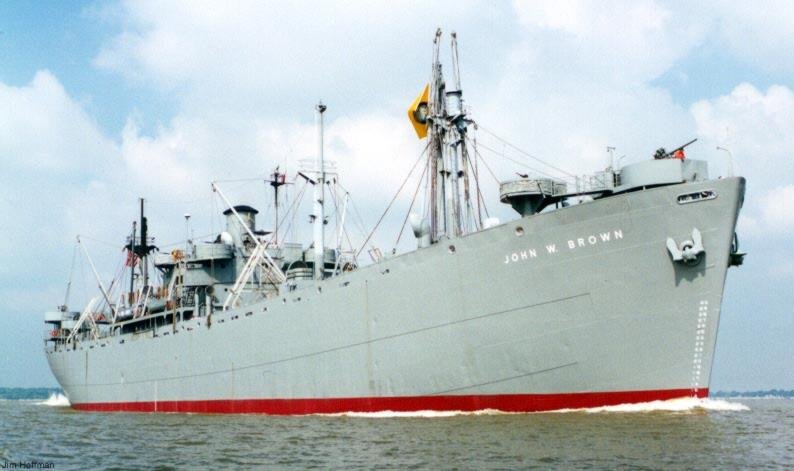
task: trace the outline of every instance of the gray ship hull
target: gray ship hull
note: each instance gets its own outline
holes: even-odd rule
[[[75,409],[107,411],[200,412],[298,414],[355,411],[474,410],[537,411],[707,395],[724,286],[736,221],[744,192],[743,178],[730,178],[636,191],[532,216],[395,257],[275,298],[212,314],[210,324],[202,317],[134,336],[104,338],[73,349],[47,350],[48,362]],[[696,267],[674,262],[664,245],[669,236],[678,241],[689,238],[696,227],[702,234],[706,255]],[[678,195],[712,189],[718,197],[681,205]]]

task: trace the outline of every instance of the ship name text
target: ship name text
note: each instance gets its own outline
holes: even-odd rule
[[[614,230],[592,234],[586,236],[569,239],[561,243],[547,243],[537,247],[528,248],[509,253],[504,256],[504,264],[516,263],[538,258],[540,256],[549,256],[556,255],[565,251],[570,251],[621,240],[624,238],[623,229],[616,229]]]

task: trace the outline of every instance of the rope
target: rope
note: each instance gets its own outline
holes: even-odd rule
[[[185,244],[186,240],[182,240],[180,241],[174,242],[166,244],[162,244],[158,245],[158,249],[162,249],[174,246],[183,245]],[[192,237],[194,238],[191,239],[195,242],[207,237],[215,236],[218,233],[214,231],[213,232]]]
[[[414,193],[412,199],[401,228],[396,241],[394,245],[394,250],[395,250],[400,241],[402,235],[408,219],[415,202],[418,195],[419,190],[426,174],[429,166],[429,160],[427,160],[424,169],[421,175]]]
[[[287,218],[298,203],[302,200],[305,190],[307,186],[305,182],[304,183],[296,198],[295,198],[290,206],[279,224],[279,227],[282,227]],[[285,240],[290,229],[294,224],[295,218],[294,216],[284,230],[284,234]],[[297,210],[294,214],[297,215]]]
[[[397,198],[412,174],[425,154],[430,145],[428,145],[418,158],[397,191],[394,195],[386,208],[358,251],[357,250],[357,255],[360,254],[390,209],[392,205]]]
[[[364,228],[364,224],[363,219],[360,214],[351,195],[349,202],[350,206],[353,211],[352,213],[355,217],[354,221],[356,224],[358,229],[361,233],[363,239],[366,235],[366,229]],[[358,257],[355,251],[351,241],[351,248],[354,252],[354,257]],[[342,188],[345,192],[350,193],[345,187],[340,184],[340,188]]]
[[[485,166],[488,171],[495,181],[496,181],[497,185],[501,184],[501,182],[490,167],[482,156],[476,148],[475,149],[475,155],[480,158],[480,160]]]
[[[512,158],[494,149],[479,142],[478,145],[483,148],[495,154],[495,155],[510,161],[527,169],[538,174],[551,178],[558,178],[553,175],[530,166],[525,163],[518,160]]]
[[[69,297],[74,273],[77,252],[78,250],[77,244],[74,245],[73,250],[67,285],[63,306],[68,306]]]
[[[570,173],[551,164],[541,159],[518,147],[504,139],[498,136],[488,129],[484,127],[478,123],[478,127],[498,140],[504,144],[512,148],[522,154],[565,175],[575,178],[575,175]]]
[[[478,172],[474,171],[473,164],[470,159],[469,164],[472,168],[472,173],[475,179],[476,187],[478,198],[478,209],[480,204],[481,204],[484,211],[485,211],[486,217],[490,217],[484,198],[481,191],[481,186],[479,182]],[[475,159],[479,156],[485,165],[485,163],[481,156],[480,157],[475,145]],[[477,214],[481,218],[481,214]],[[479,222],[482,224],[482,221]],[[487,169],[487,163],[486,166]]]
[[[100,243],[107,246],[112,247],[115,249],[119,248],[119,245],[116,243],[112,243],[100,240],[89,236],[83,235],[81,233],[80,237],[81,239],[85,239]],[[127,245],[125,244],[121,246],[122,249]]]
[[[254,178],[234,179],[214,180],[214,183],[227,183],[248,182],[258,182],[262,180],[262,177],[256,177]],[[236,187],[234,188],[240,188],[238,187],[240,186]]]

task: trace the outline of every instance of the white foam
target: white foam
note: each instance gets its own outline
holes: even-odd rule
[[[539,413],[637,413],[660,412],[687,413],[699,410],[714,411],[750,411],[749,407],[743,404],[722,399],[696,398],[678,398],[680,399],[662,400],[656,401],[589,408],[569,409],[562,409]],[[522,414],[513,412],[507,412],[491,409],[485,409],[476,411],[434,411],[430,410],[405,412],[397,411],[357,412],[348,412],[328,414],[316,414],[321,416],[338,417],[369,418],[440,418],[461,416],[499,415]]]
[[[43,401],[35,403],[38,405],[41,405],[55,407],[68,407],[71,405],[69,399],[65,395],[58,393],[52,393],[49,398]]]
[[[643,403],[622,404],[618,405],[576,409],[562,409],[551,412],[558,413],[576,412],[595,413],[631,413],[654,412],[690,412],[698,410],[719,411],[749,411],[749,407],[737,402],[731,402],[721,399],[697,398],[679,398],[677,399],[652,401]]]
[[[463,415],[493,415],[508,414],[508,413],[492,409],[484,409],[476,411],[435,411],[431,410],[413,411],[388,411],[366,412],[349,412],[326,414],[315,414],[317,415],[333,417],[375,418],[441,418],[458,416]]]

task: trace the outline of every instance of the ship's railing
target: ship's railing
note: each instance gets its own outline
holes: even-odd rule
[[[576,176],[573,185],[573,191],[569,191],[569,193],[591,193],[610,190],[615,187],[615,177],[613,172],[609,171],[602,171],[591,174]]]

